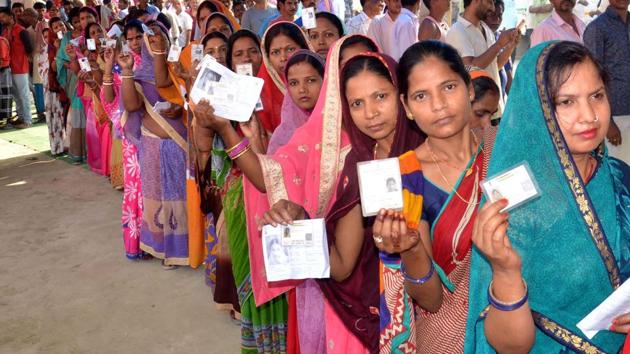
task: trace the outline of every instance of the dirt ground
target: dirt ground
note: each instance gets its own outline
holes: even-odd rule
[[[112,189],[106,179],[90,172],[83,167],[77,167],[0,139],[0,293],[0,353],[238,353],[240,329],[225,312],[216,311],[208,286],[204,285],[203,271],[186,268],[164,271],[158,261],[130,261],[125,258],[120,227],[120,206],[122,194]]]

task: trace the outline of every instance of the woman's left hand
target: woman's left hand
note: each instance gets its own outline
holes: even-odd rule
[[[151,48],[150,49],[154,52],[163,52],[167,50],[168,40],[165,35],[161,30],[158,30],[156,34],[154,35],[149,35],[148,38],[149,44]]]
[[[412,249],[418,245],[420,240],[419,233],[415,230],[409,230],[404,216],[402,213],[391,210],[380,209],[373,226],[373,237],[377,248],[381,251],[388,253],[402,253]]]
[[[626,334],[630,333],[630,312],[616,318],[613,322],[613,323],[610,329],[612,331],[620,333],[626,333]]]

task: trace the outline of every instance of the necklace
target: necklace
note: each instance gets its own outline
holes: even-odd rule
[[[427,147],[431,156],[432,160],[435,164],[441,177],[446,185],[450,185],[449,181],[444,174],[441,168],[436,156],[431,147],[429,141],[428,137],[426,141],[427,143]],[[472,201],[477,199],[475,193],[471,194],[470,200],[467,200],[460,195],[455,188],[455,184],[451,189],[460,200],[467,204],[479,204],[479,201]],[[471,167],[467,169],[465,173],[465,177],[468,177],[475,169],[475,164],[471,164]],[[461,170],[461,168],[454,166],[449,164],[445,161],[449,167],[453,168],[457,170]],[[474,142],[475,140],[475,145],[477,145],[476,137],[473,133]]]

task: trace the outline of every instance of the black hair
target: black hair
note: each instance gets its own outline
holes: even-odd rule
[[[226,62],[228,69],[233,69],[232,54],[235,43],[239,40],[243,38],[248,38],[254,41],[257,47],[260,49],[260,40],[258,36],[253,32],[246,29],[242,29],[232,34],[228,40]]]
[[[501,6],[502,9],[505,10],[505,5],[503,0],[494,0],[495,11],[496,11],[496,7]]]
[[[64,25],[65,28],[65,24],[63,20],[59,17],[53,17],[49,20],[48,25],[51,29],[53,25],[53,24],[57,22],[62,22]]]
[[[471,4],[473,0],[464,0],[464,9],[465,9]]]
[[[90,38],[89,33],[90,29],[94,26],[99,26],[100,28],[100,24],[96,22],[92,22],[87,25],[84,31],[84,37],[87,41],[88,38]]]
[[[45,6],[47,11],[48,11],[55,6],[54,2],[50,0],[48,0],[47,2],[46,0]]]
[[[273,38],[279,35],[284,35],[288,37],[298,44],[299,47],[303,49],[309,49],[308,44],[304,36],[302,31],[295,25],[291,23],[281,22],[273,25],[267,32],[265,38],[265,52],[269,56],[270,46]]]
[[[209,40],[217,38],[222,39],[227,45],[228,41],[228,39],[223,33],[216,31],[214,31],[204,36],[202,40],[202,45],[205,49],[205,46]]]
[[[203,1],[198,7],[196,13],[196,17],[194,18],[198,21],[199,20],[199,16],[202,9],[208,9],[211,13],[218,12],[219,12],[219,10],[215,4],[210,1]]]
[[[207,32],[209,24],[213,18],[221,18],[229,27],[232,33],[233,31],[233,27],[228,18],[223,14],[219,12],[214,12],[216,13],[213,13],[208,17],[205,26],[206,24],[206,29],[205,27],[206,32]]]
[[[485,95],[489,93],[493,93],[500,97],[500,90],[494,80],[486,76],[481,76],[472,80],[472,84],[474,89],[475,97],[472,103],[474,103],[482,99]]]
[[[163,24],[167,29],[168,30],[170,31],[172,24],[169,18],[164,13],[160,12],[156,18],[156,20]],[[167,35],[168,37],[168,32]]]
[[[12,4],[11,9],[12,10],[19,7],[24,8],[24,5],[21,3],[17,2]],[[11,12],[10,10],[9,12]]]
[[[47,6],[43,3],[39,2],[35,2],[33,5],[33,9],[38,10],[47,8],[45,7]]]
[[[393,80],[388,69],[382,61],[375,57],[369,56],[361,56],[350,59],[343,68],[341,78],[341,87],[343,87],[343,92],[346,92],[345,88],[348,81],[352,78],[365,71],[369,71],[386,79],[393,84]]]
[[[343,53],[344,50],[348,48],[358,44],[362,44],[367,47],[370,52],[377,52],[379,51],[377,46],[370,38],[359,35],[353,35],[345,39],[340,48],[340,53]]]
[[[84,13],[88,13],[94,16],[95,20],[98,21],[99,19],[99,17],[96,11],[92,8],[85,6],[83,7],[81,7],[79,11],[79,14]]]
[[[456,49],[449,45],[438,41],[428,40],[416,43],[407,49],[399,60],[399,64],[397,70],[397,74],[400,93],[406,98],[409,87],[409,77],[413,68],[418,64],[431,57],[436,58],[446,63],[451,70],[459,75],[468,87],[471,81],[469,73]]]
[[[429,9],[430,11],[431,7],[431,3],[430,5],[431,0],[422,0],[427,9]]]
[[[286,64],[285,72],[288,72],[289,68],[297,64],[306,62],[312,66],[318,73],[323,79],[324,76],[325,68],[322,62],[313,57],[313,54],[303,53],[299,53],[290,57]]]
[[[73,7],[68,13],[68,19],[71,24],[72,20],[72,19],[80,17],[80,8],[76,7]]]
[[[144,31],[142,27],[142,22],[136,19],[130,21],[124,26],[123,31],[123,35],[126,39],[128,33],[130,29],[134,29],[143,34],[145,32]]]
[[[64,0],[62,4],[62,6],[65,5],[74,5],[72,1],[70,0]]]
[[[554,103],[561,87],[569,78],[575,66],[583,63],[592,62],[605,85],[609,82],[609,77],[606,71],[587,48],[577,42],[563,41],[554,45],[548,54],[544,69],[544,77],[547,84],[548,92],[552,101]]]
[[[365,6],[365,4],[367,0],[360,0],[360,4],[363,9]]]
[[[343,24],[339,18],[335,15],[329,12],[319,12],[315,14],[316,19],[322,18],[326,20],[335,26],[338,32],[338,34],[340,38],[344,36],[344,28]]]
[[[277,0],[277,3],[280,4],[285,5],[286,1],[287,0]]]
[[[133,8],[135,9],[130,10],[128,14],[124,19],[127,23],[133,20],[137,20],[138,19],[142,16],[150,14],[148,12],[148,11],[141,9],[137,8]]]
[[[15,18],[11,10],[13,10],[6,7],[0,7],[0,14],[5,14],[13,17],[14,21],[15,19]]]
[[[409,8],[415,6],[418,2],[420,0],[401,0],[401,3],[402,7],[407,8]]]

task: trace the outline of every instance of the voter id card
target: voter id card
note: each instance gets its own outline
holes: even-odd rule
[[[313,243],[313,235],[315,232],[313,224],[309,222],[301,221],[295,221],[290,225],[282,225],[283,228],[282,233],[282,246],[311,246]]]
[[[87,48],[87,49],[91,51],[95,51],[96,49],[96,43],[94,39],[89,38],[89,39],[86,40]]]
[[[482,181],[481,186],[486,198],[492,203],[503,199],[507,199],[509,205],[500,212],[505,212],[513,209],[539,196],[540,190],[536,182],[527,162],[523,162],[514,167]]]
[[[376,215],[382,209],[389,209],[399,211],[403,209],[403,204],[402,181],[398,157],[378,160],[368,161],[357,163],[360,191],[362,211],[363,216],[367,217]]]
[[[253,76],[253,67],[251,63],[246,63],[244,64],[237,64],[236,67],[236,73],[240,75],[244,75]]]
[[[170,62],[178,62],[182,49],[178,45],[174,44],[170,46],[170,48],[167,60]]]
[[[316,27],[316,23],[315,8],[313,7],[308,7],[310,8],[306,8],[302,9],[302,23],[305,29],[311,29]]]
[[[80,67],[81,70],[87,72],[91,71],[91,67],[89,63],[88,58],[83,57],[78,59]]]
[[[193,44],[191,49],[192,55],[191,54],[192,60],[193,62],[198,61],[196,62],[200,62],[203,58],[204,57],[203,46],[200,44]]]

